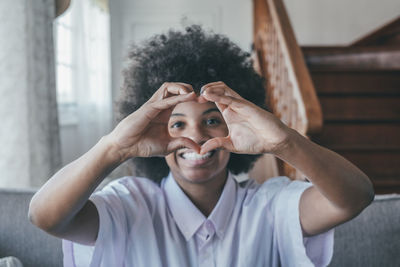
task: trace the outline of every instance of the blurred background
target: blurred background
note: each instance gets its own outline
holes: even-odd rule
[[[180,29],[194,23],[201,24],[207,29],[226,35],[244,50],[251,52],[254,36],[254,1],[248,0],[93,0],[58,1],[50,0],[1,0],[0,5],[0,117],[2,121],[0,139],[0,188],[38,188],[58,169],[84,153],[115,126],[113,111],[121,83],[121,71],[128,48],[131,43],[137,43],[155,34],[164,32],[171,28]],[[318,46],[338,47],[347,46],[388,23],[396,20],[400,13],[400,1],[396,0],[342,0],[330,1],[308,0],[283,0],[288,16],[299,45],[303,47]],[[117,177],[124,174],[125,170],[121,166],[110,177]]]

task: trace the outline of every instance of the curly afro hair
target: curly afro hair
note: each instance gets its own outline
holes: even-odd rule
[[[182,82],[191,84],[197,94],[202,86],[211,82],[222,81],[244,98],[267,110],[265,103],[265,97],[264,80],[254,71],[249,53],[243,51],[226,37],[219,34],[207,33],[198,25],[193,25],[185,28],[183,32],[171,30],[167,33],[154,36],[138,46],[134,44],[129,51],[127,65],[122,72],[124,80],[122,85],[120,99],[117,104],[118,110],[118,120],[121,120],[136,110],[147,101],[164,82]],[[132,158],[129,163],[135,175],[147,177],[158,182],[169,173],[169,169],[164,158],[153,157],[151,158]],[[233,173],[237,174],[248,171],[260,155],[235,154],[231,153],[227,168]]]

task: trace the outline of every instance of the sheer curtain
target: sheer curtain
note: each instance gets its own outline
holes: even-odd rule
[[[110,131],[112,115],[111,102],[110,45],[110,34],[108,5],[107,0],[81,0],[72,2],[71,6],[65,14],[57,20],[57,82],[59,113],[60,121],[63,164],[70,162],[84,153],[99,140],[99,138]]]

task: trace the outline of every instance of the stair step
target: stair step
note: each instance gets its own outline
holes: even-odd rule
[[[354,164],[365,173],[373,180],[383,180],[392,177],[400,177],[400,150],[396,151],[335,151],[347,159]]]
[[[363,120],[367,121],[376,120],[396,122],[394,121],[400,122],[400,96],[379,97],[369,96],[327,96],[321,95],[319,98],[321,105],[324,119],[328,121],[339,120]]]
[[[368,47],[313,47],[303,48],[303,52],[322,107],[324,122],[322,133],[311,137],[313,141],[338,153],[353,163],[370,177],[374,185],[376,194],[400,192],[400,48],[392,46]]]
[[[317,143],[334,150],[381,150],[400,150],[400,123],[371,123],[349,122],[333,122],[325,121],[322,131],[320,134],[313,136],[313,140]]]
[[[370,46],[366,47],[304,47],[302,50],[304,54],[306,64],[310,70],[321,71],[331,71],[329,70],[342,71],[354,70],[361,71],[390,70],[400,70],[400,50],[399,46]]]
[[[380,95],[378,96],[400,95],[400,71],[377,71],[375,72],[311,72],[311,76],[315,86],[318,95]]]

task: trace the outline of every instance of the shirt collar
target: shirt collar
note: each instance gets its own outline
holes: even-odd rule
[[[162,184],[166,197],[168,206],[177,225],[187,241],[191,239],[192,237],[207,218],[203,215],[186,195],[176,182],[171,172]],[[227,224],[229,221],[235,205],[236,195],[236,183],[231,174],[229,173],[222,193],[216,205],[208,218],[214,225],[218,237],[222,238],[225,232]]]

